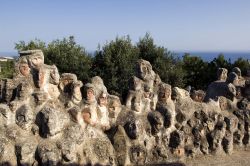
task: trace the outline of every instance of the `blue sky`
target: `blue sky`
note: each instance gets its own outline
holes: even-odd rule
[[[139,38],[144,36],[148,31],[154,39],[156,44],[163,46],[173,51],[250,51],[250,0],[150,0],[88,0],[90,1],[78,0],[1,0],[0,7],[0,52],[9,51],[14,51],[15,42],[22,40],[27,41],[37,38],[47,42],[69,36],[74,35],[78,43],[90,51],[95,50],[99,44],[103,45],[106,42],[112,40],[117,36],[129,35],[134,43],[138,42]]]

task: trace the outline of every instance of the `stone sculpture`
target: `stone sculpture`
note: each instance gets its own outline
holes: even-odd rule
[[[41,50],[30,50],[20,52],[20,56],[16,63],[15,68],[16,73],[12,79],[1,80],[0,129],[0,164],[23,165],[144,165],[165,164],[171,162],[181,162],[185,158],[193,158],[209,154],[232,154],[235,149],[247,149],[250,144],[250,122],[249,83],[243,79],[239,68],[234,68],[232,73],[227,74],[227,69],[221,68],[217,71],[218,80],[211,83],[208,88],[207,92],[181,89],[162,82],[158,74],[154,72],[150,63],[141,59],[136,63],[136,75],[131,78],[128,95],[124,105],[118,96],[110,95],[101,77],[97,76],[91,78],[90,82],[84,85],[75,74],[69,73],[59,74],[57,67],[44,64],[44,57]],[[237,94],[240,88],[240,95]]]

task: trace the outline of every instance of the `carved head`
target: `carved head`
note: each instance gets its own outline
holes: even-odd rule
[[[66,93],[70,93],[71,89],[72,91],[71,87],[74,82],[77,82],[77,78],[75,74],[69,73],[63,73],[61,76],[60,80],[59,85],[60,90]]]
[[[33,111],[28,106],[24,105],[20,107],[16,112],[16,121],[17,125],[21,127],[21,128],[25,130],[29,128],[31,128],[31,124],[33,123],[34,118]]]
[[[49,68],[51,68],[50,71],[50,83],[57,85],[59,84],[60,75],[59,74],[57,67],[54,65],[53,65]]]
[[[46,76],[47,76],[46,73],[46,69],[45,69],[42,67],[37,70],[33,70],[34,77],[33,77],[35,84],[37,88],[43,89],[46,84],[47,79]]]
[[[178,148],[178,147],[183,145],[184,141],[184,133],[181,131],[175,130],[177,131],[174,131],[170,134],[169,147],[174,148]]]
[[[88,102],[94,102],[96,100],[95,95],[95,88],[93,84],[88,83],[85,85],[86,89],[86,98]]]
[[[144,165],[146,160],[147,154],[146,150],[143,146],[137,145],[136,146],[132,146],[130,149],[130,160],[133,164],[138,165]]]
[[[91,115],[90,110],[87,106],[87,108],[84,108],[82,111],[82,117],[85,122],[89,124],[91,123]]]
[[[21,63],[19,66],[20,73],[24,76],[28,76],[30,73],[30,69],[27,63]]]
[[[44,55],[42,51],[40,50],[39,52],[38,50],[34,52],[30,55],[29,56],[29,60],[31,67],[33,67],[37,69],[41,67],[42,64],[43,66],[44,62]]]
[[[26,58],[27,57],[23,57],[23,56],[19,58],[18,63],[18,70],[20,73],[21,74],[26,77],[27,76],[30,74],[30,68],[28,64],[28,62]]]
[[[148,120],[151,126],[151,130],[153,135],[159,133],[157,132],[161,132],[159,131],[164,127],[163,124],[164,123],[162,115],[158,112],[154,111],[155,112],[150,112],[148,115]]]
[[[39,69],[44,63],[44,55],[42,51],[43,50],[27,50],[25,51],[21,51],[19,52],[20,56],[28,56],[29,65],[34,68],[37,69]]]
[[[109,117],[111,118],[115,118],[115,117],[121,110],[121,103],[119,97],[113,95],[109,95],[108,100],[108,105]]]
[[[195,90],[193,91],[192,91],[190,95],[193,100],[197,102],[202,102],[203,101],[206,94],[205,92],[201,90],[196,90],[198,91]]]
[[[238,67],[234,67],[232,70],[232,72],[235,72],[240,78],[241,76],[241,69]]]
[[[171,85],[165,83],[161,83],[160,85],[158,99],[160,100],[158,101],[165,102],[169,99],[171,98],[172,91],[171,89]]]
[[[230,72],[226,81],[227,83],[231,83],[236,86],[239,84],[239,80],[238,75],[234,72]]]
[[[152,66],[151,65],[148,61],[141,59],[140,58],[137,62],[136,66],[136,70],[137,74],[136,72],[137,77],[138,77],[144,80],[149,77],[153,74]]]
[[[154,86],[158,86],[161,82],[161,79],[159,75],[157,74],[155,75]]]
[[[130,79],[129,85],[131,90],[141,90],[142,86],[143,82],[142,84],[142,79],[141,81],[138,77],[134,76]]]
[[[99,97],[103,91],[104,92],[107,93],[107,88],[106,88],[102,79],[100,76],[95,76],[91,78],[91,82],[95,87],[95,94],[96,98],[100,98]]]
[[[226,129],[231,132],[235,132],[237,129],[238,125],[238,121],[239,121],[237,117],[232,115],[231,116],[225,117],[224,120],[226,123]]]
[[[104,84],[102,78],[99,76],[95,76],[91,78],[91,83],[95,84],[96,86],[96,84],[103,85]]]
[[[99,105],[102,106],[107,106],[108,102],[107,104],[107,95],[104,91],[99,97]]]
[[[73,88],[72,91],[72,96],[73,98],[78,100],[78,101],[82,100],[82,97],[81,90],[80,90],[83,85],[81,81],[78,81],[74,83],[72,87]]]
[[[226,81],[227,77],[228,70],[225,68],[218,68],[217,73],[217,79],[222,81]]]
[[[130,139],[136,139],[138,138],[141,133],[142,135],[142,125],[140,121],[136,119],[132,120],[131,121],[129,120],[124,126],[124,128],[127,134]]]
[[[220,96],[219,99],[219,103],[221,110],[226,110],[230,107],[228,107],[228,102],[226,97]]]

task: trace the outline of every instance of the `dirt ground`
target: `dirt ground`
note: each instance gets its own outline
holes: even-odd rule
[[[198,157],[190,159],[186,159],[185,164],[187,166],[250,166],[250,151],[249,149],[247,150],[242,150],[234,151],[233,154],[229,155],[224,154],[219,156],[212,155],[208,155],[200,157]]]

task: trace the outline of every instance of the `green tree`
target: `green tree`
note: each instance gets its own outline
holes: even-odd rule
[[[225,59],[224,54],[220,53],[217,57],[218,58],[214,58],[213,61],[210,62],[214,65],[214,67],[218,68],[222,67],[220,68],[228,68],[226,69],[231,68],[231,63]]]
[[[15,43],[15,49],[19,50],[17,51],[29,50],[36,49],[40,49],[44,51],[46,51],[46,46],[45,42],[42,41],[38,39],[34,39],[36,40],[32,40],[27,43],[24,41],[20,41],[17,43]]]
[[[134,69],[136,62],[138,58],[138,49],[133,45],[129,36],[125,36],[127,37],[116,37],[116,39],[109,42],[104,45],[101,49],[97,50],[96,54],[94,58],[93,68],[93,72],[92,75],[97,75],[101,76],[104,81],[104,83],[107,87],[109,90],[111,94],[115,94],[120,96],[123,98],[125,98],[127,94],[128,88],[129,83],[128,82],[130,78],[134,75]]]
[[[216,80],[217,80],[217,73],[216,75],[218,68],[225,68],[229,70],[230,71],[232,67],[231,63],[225,59],[224,54],[220,53],[222,54],[220,54],[209,63],[208,62],[207,75],[209,79],[208,80],[209,84],[210,83]]]
[[[9,60],[6,62],[0,62],[0,66],[1,70],[0,75],[0,79],[7,78],[11,78],[13,77],[14,69],[14,62],[13,60]]]
[[[195,88],[196,89],[205,89],[208,84],[209,84],[208,81],[207,73],[208,63],[203,61],[201,57],[193,56],[188,53],[185,53],[183,57],[183,68],[186,72],[185,80],[186,84],[191,86]]]
[[[247,74],[247,70],[249,70],[250,68],[250,61],[247,60],[242,58],[238,58],[233,64],[232,66],[235,67],[239,67],[241,69],[242,75],[246,75]]]
[[[64,38],[61,40],[57,39],[48,44],[46,51],[46,57],[45,62],[50,65],[54,64],[57,66],[60,73],[73,73],[77,75],[79,79],[85,82],[89,80],[89,77],[90,69],[92,65],[92,59],[88,54],[85,49],[78,44],[77,45],[73,36],[68,37],[70,38]]]

